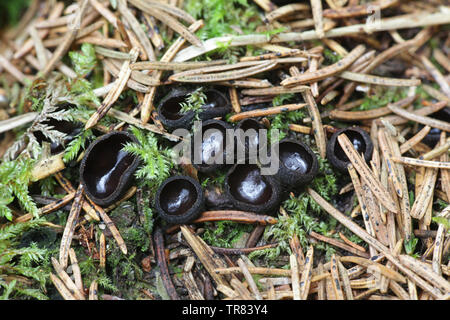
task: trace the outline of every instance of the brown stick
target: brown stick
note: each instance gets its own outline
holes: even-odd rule
[[[234,122],[240,121],[240,120],[244,119],[270,115],[279,114],[279,113],[292,111],[304,108],[307,105],[302,103],[303,104],[292,104],[275,107],[261,109],[243,112],[234,115],[229,118],[229,121]]]
[[[76,191],[73,204],[67,220],[66,227],[65,227],[60,246],[59,261],[62,267],[62,268],[66,268],[68,263],[68,259],[70,246],[75,228],[78,217],[81,210],[81,204],[83,200],[82,195],[83,197],[83,191],[84,189],[81,183]]]
[[[428,292],[436,298],[442,298],[442,294],[439,290],[432,286],[403,265],[399,260],[390,253],[389,249],[380,242],[371,236],[354,222],[336,209],[312,189],[308,188],[307,191],[320,206],[329,214],[370,245],[373,245],[376,249],[384,254],[386,258],[390,261],[420,287]]]
[[[276,243],[274,244],[270,244],[256,247],[242,248],[223,248],[211,246],[211,248],[214,252],[227,255],[238,255],[247,254],[255,251],[262,250],[275,247],[279,245]]]
[[[316,239],[330,244],[335,246],[359,256],[367,258],[369,258],[369,254],[363,251],[361,251],[350,246],[338,240],[324,236],[313,231],[312,231],[308,234],[312,237]]]
[[[167,292],[172,300],[178,300],[180,299],[176,291],[170,276],[166,259],[165,255],[165,251],[163,234],[160,228],[157,228],[154,233],[154,241],[156,257],[157,262],[160,269],[161,274],[161,278],[167,291]]]
[[[125,243],[119,232],[111,219],[101,207],[96,204],[85,194],[85,198],[88,200],[91,205],[101,218],[111,232],[123,254],[127,254],[127,248]]]
[[[76,25],[79,25],[86,9],[87,8],[88,0],[84,0],[81,5],[79,10],[75,18],[75,24],[76,24],[73,28],[68,30],[66,34],[63,42],[58,46],[53,55],[46,65],[41,71],[44,76],[48,75],[48,73],[52,71],[56,64],[63,56],[67,51],[72,43],[75,39],[79,29],[78,29]]]
[[[362,111],[345,111],[336,109],[330,111],[329,116],[331,119],[348,120],[354,121],[359,120],[364,120],[377,118],[393,113],[387,106],[375,109]],[[395,105],[401,108],[407,107],[409,105],[417,98],[415,97],[408,97],[396,102]]]
[[[72,192],[62,198],[55,201],[39,209],[39,216],[42,216],[46,214],[50,213],[63,207],[67,204],[72,201],[76,193]],[[26,222],[31,220],[33,218],[33,214],[29,213],[18,217],[14,220],[14,223]]]
[[[371,14],[375,5],[378,10],[384,9],[391,6],[397,2],[397,0],[379,0],[381,1],[376,1],[364,4],[333,9],[334,8],[327,9],[323,11],[323,16],[329,18],[337,19],[353,17]]]
[[[393,212],[397,212],[397,208],[389,193],[386,190],[381,184],[378,179],[374,176],[373,172],[369,169],[364,160],[356,151],[353,145],[345,134],[341,134],[338,138],[340,144],[345,153],[352,163],[355,168],[374,194],[384,206],[388,209]]]
[[[313,120],[312,123],[313,131],[317,146],[321,157],[324,158],[326,157],[326,138],[322,122],[318,108],[314,98],[311,91],[307,90],[308,91],[302,92],[302,96],[307,104],[308,111],[310,115]]]
[[[318,70],[314,72],[307,72],[302,74],[298,76],[291,77],[284,80],[280,83],[284,86],[296,85],[319,81],[340,72],[344,70],[348,67],[360,56],[364,53],[365,49],[364,45],[359,45],[348,54],[348,55],[338,62],[332,65]]]

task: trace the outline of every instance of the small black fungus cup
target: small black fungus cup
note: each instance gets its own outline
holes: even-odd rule
[[[205,90],[206,99],[206,103],[200,108],[202,109],[198,117],[202,120],[206,120],[224,116],[230,112],[231,112],[231,104],[227,96],[218,90],[211,88]]]
[[[156,193],[155,198],[155,207],[162,219],[171,224],[184,224],[194,220],[199,216],[204,209],[204,194],[201,186],[198,181],[188,176],[183,176],[179,175],[168,178],[161,184]]]
[[[281,200],[281,187],[277,179],[272,175],[262,175],[259,167],[255,164],[235,164],[227,174],[225,182],[225,190],[235,209],[245,211],[261,214],[272,214],[278,206]]]
[[[260,130],[264,130],[265,128],[260,122],[252,118],[248,118],[240,121],[237,125],[235,129],[236,130],[235,134],[236,146],[237,150],[244,150],[245,154],[245,158],[254,158],[267,147],[267,130],[266,133],[266,137],[260,136]]]
[[[347,172],[347,167],[350,163],[350,161],[343,150],[336,138],[344,132],[353,144],[357,152],[360,154],[362,153],[366,162],[369,162],[372,156],[373,150],[373,144],[370,137],[368,133],[362,129],[358,127],[350,127],[341,129],[335,132],[330,139],[327,145],[327,158],[333,167],[343,172]]]
[[[190,129],[191,125],[195,118],[195,112],[193,111],[181,112],[182,106],[181,104],[186,102],[186,100],[192,91],[181,87],[176,87],[160,101],[157,107],[158,116],[165,128],[171,131],[180,128]],[[217,90],[210,88],[205,90],[206,100],[199,113],[199,120],[205,120],[224,116],[231,111],[231,105],[228,99],[224,94]]]
[[[441,130],[436,128],[431,128],[430,132],[420,141],[431,147],[435,147],[438,142],[440,139]],[[450,123],[450,107],[444,107],[444,108],[428,116],[430,117],[438,120],[445,121]],[[419,125],[419,130],[423,128],[423,125]]]
[[[278,150],[279,170],[278,168],[277,176],[283,187],[287,188],[304,186],[305,184],[309,182],[317,175],[318,169],[318,162],[317,157],[313,151],[305,144],[296,140],[290,139],[284,139],[275,146],[274,150]]]
[[[232,129],[231,125],[224,121],[220,120],[211,119],[202,122],[201,131],[201,144],[196,142],[198,140],[194,135],[194,141],[191,141],[191,162],[198,171],[205,173],[209,173],[217,170],[225,166],[226,162],[226,148],[229,143],[233,143],[233,141],[229,142],[226,132],[227,129]],[[194,134],[200,134],[200,132]]]
[[[178,128],[182,128],[189,129],[193,120],[194,120],[195,115],[194,111],[189,111],[183,114],[181,111],[182,108],[181,103],[185,102],[187,98],[190,91],[184,88],[176,87],[169,92],[159,103],[157,107],[158,116],[165,128],[169,130],[173,130]]]
[[[137,139],[131,134],[127,132],[113,131],[98,138],[89,146],[81,163],[80,168],[80,178],[81,182],[84,186],[85,192],[95,203],[101,206],[108,206],[119,200],[132,185],[135,171],[140,163],[139,157],[128,153],[123,150],[124,145],[128,142],[133,142],[138,143]]]
[[[75,122],[63,120],[59,120],[51,118],[42,122],[43,124],[49,126],[53,130],[66,134],[66,136],[60,141],[52,141],[48,138],[41,132],[37,131],[33,133],[39,143],[45,142],[49,142],[50,146],[51,154],[55,154],[64,151],[65,146],[70,142],[76,138],[83,130],[84,125],[80,122]],[[58,109],[62,110],[67,108],[74,107],[74,105],[70,104],[58,104]]]

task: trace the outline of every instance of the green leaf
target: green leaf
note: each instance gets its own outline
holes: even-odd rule
[[[71,161],[74,160],[79,153],[80,150],[85,148],[86,141],[87,141],[95,136],[94,135],[91,129],[90,129],[83,131],[83,133],[69,143],[66,148],[64,153],[63,160],[66,164],[67,163]]]
[[[432,220],[433,221],[436,223],[443,225],[446,228],[444,229],[450,230],[450,219],[443,217],[433,217]]]
[[[257,26],[261,24],[261,19],[258,13],[258,8],[253,1],[241,0],[185,0],[184,9],[196,19],[203,19],[205,26],[197,33],[201,39],[208,39],[221,36],[230,35],[235,35],[241,33],[245,34],[254,33]]]
[[[405,250],[408,255],[413,255],[415,250],[419,239],[413,236],[412,236],[410,240],[409,241],[405,240],[404,243]]]
[[[196,119],[199,120],[198,116],[201,110],[201,108],[206,102],[207,97],[203,90],[203,87],[198,87],[197,89],[189,93],[187,97],[184,102],[180,103],[181,108],[180,112],[182,113],[186,113],[192,110],[195,114]]]
[[[81,52],[73,51],[69,52],[69,56],[72,62],[75,72],[81,77],[83,77],[93,70],[97,63],[94,46],[91,44],[83,43],[81,47]]]
[[[141,158],[143,163],[141,167],[135,172],[135,175],[141,185],[146,185],[149,189],[154,190],[166,179],[169,177],[171,168],[173,167],[171,156],[171,150],[162,148],[158,145],[158,141],[155,135],[151,132],[145,132],[133,126],[131,130],[137,139],[138,143],[126,143],[123,150],[127,152],[135,155]]]
[[[3,295],[0,296],[0,300],[8,300],[10,295],[12,292],[15,286],[17,281],[16,280],[14,280],[9,283],[9,284],[1,285],[4,286],[5,290],[3,294]]]

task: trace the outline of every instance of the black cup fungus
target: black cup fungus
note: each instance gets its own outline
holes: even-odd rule
[[[441,130],[436,128],[431,128],[430,132],[423,138],[421,142],[433,148],[439,142],[440,138]],[[428,116],[430,117],[438,120],[445,121],[450,123],[450,107],[444,107],[444,108]],[[423,128],[424,127],[423,125],[419,125],[419,130]]]
[[[260,135],[260,130],[265,129],[265,127],[258,121],[252,118],[248,118],[240,121],[236,127],[236,132],[235,136],[236,142],[236,148],[245,150],[245,156],[250,158],[254,158],[258,155],[260,151],[264,150],[267,146],[267,135],[264,137]],[[242,130],[242,136],[239,132],[239,129]]]
[[[127,132],[113,131],[98,138],[89,146],[81,163],[80,168],[80,179],[85,189],[85,193],[97,204],[103,206],[108,206],[120,199],[131,186],[134,180],[134,173],[140,163],[139,157],[128,153],[122,149],[127,142],[133,142],[138,143],[137,139],[131,134]]]
[[[162,123],[166,129],[171,130],[178,128],[182,128],[189,129],[193,120],[194,120],[195,115],[194,111],[190,111],[183,113],[181,104],[185,102],[190,91],[184,88],[176,87],[160,101],[157,108],[159,119]]]
[[[55,154],[64,151],[65,146],[70,142],[76,138],[83,130],[83,124],[80,122],[74,122],[63,120],[59,120],[51,118],[42,122],[45,125],[49,126],[53,130],[66,134],[62,141],[52,141],[41,132],[40,131],[36,131],[33,133],[39,143],[46,142],[50,143],[51,154]]]
[[[191,161],[194,167],[199,171],[205,173],[212,172],[225,166],[226,158],[226,149],[228,142],[226,131],[227,129],[231,129],[231,125],[226,122],[219,120],[211,119],[202,122],[201,132],[202,134],[201,144],[196,143],[192,143]]]
[[[313,151],[305,144],[292,139],[284,139],[278,143],[278,146],[274,149],[278,151],[279,167],[277,176],[281,183],[285,187],[298,187],[309,182],[317,175],[318,169],[318,162],[317,157]]]
[[[271,2],[279,7],[284,6],[290,4],[297,3],[300,1],[292,0],[271,0]]]
[[[230,112],[231,112],[231,104],[228,98],[223,93],[218,90],[211,88],[205,89],[206,100],[205,104],[200,108],[202,109],[199,115],[200,120],[205,120],[224,116]]]
[[[271,214],[277,207],[281,199],[281,188],[278,181],[274,176],[268,175],[262,175],[259,167],[254,164],[235,164],[227,174],[225,182],[226,193],[231,200],[235,208],[239,210],[257,213]]]
[[[157,110],[160,120],[166,129],[171,130],[181,128],[190,129],[191,125],[195,118],[195,112],[191,110],[186,112],[182,112],[182,102],[184,104],[192,91],[185,88],[178,87],[174,89],[160,101],[157,107]],[[205,90],[206,101],[204,105],[202,105],[198,116],[200,120],[205,120],[224,116],[231,111],[231,105],[228,99],[224,94],[217,90],[210,88]]]
[[[347,167],[350,161],[342,148],[338,142],[337,137],[343,133],[345,133],[354,146],[356,150],[359,154],[363,154],[366,162],[369,162],[372,156],[373,150],[373,144],[370,137],[368,133],[362,129],[358,127],[350,127],[341,129],[335,132],[330,139],[327,145],[327,157],[330,163],[337,169],[343,172],[347,172]]]
[[[169,223],[176,224],[184,224],[196,219],[204,209],[204,194],[201,186],[198,181],[188,176],[180,176],[182,175],[168,178],[161,184],[155,195],[155,207],[162,219]]]

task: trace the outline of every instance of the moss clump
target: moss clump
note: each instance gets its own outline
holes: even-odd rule
[[[210,39],[210,38],[242,33],[246,34],[254,32],[257,26],[261,24],[257,9],[253,1],[241,0],[188,0],[185,4],[185,10],[196,19],[203,19],[205,26],[196,34],[202,39]]]

